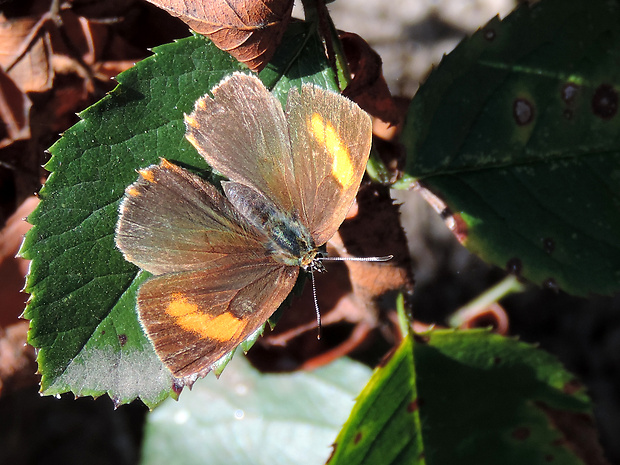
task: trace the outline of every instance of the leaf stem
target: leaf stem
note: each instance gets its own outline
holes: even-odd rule
[[[509,274],[501,281],[481,294],[477,297],[459,309],[449,317],[448,322],[449,326],[454,327],[459,327],[470,318],[472,314],[476,314],[503,298],[513,293],[522,292],[525,290],[526,286],[518,280],[517,275]]]

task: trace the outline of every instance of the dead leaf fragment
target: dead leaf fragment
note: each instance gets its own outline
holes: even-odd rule
[[[14,18],[7,18],[0,13],[0,67],[5,70],[23,92],[45,92],[51,88],[53,80],[53,70],[50,63],[51,47],[49,32],[46,26],[48,16],[29,16]]]
[[[269,62],[282,38],[291,17],[294,0],[147,0],[182,20],[195,31],[210,38],[217,47],[230,54],[239,61],[246,64],[251,70],[258,72]]]
[[[400,113],[392,97],[382,73],[382,61],[379,55],[358,35],[347,32],[340,32],[339,35],[353,79],[342,93],[355,102],[372,116],[376,117],[389,124],[396,125],[400,122]]]
[[[34,348],[26,344],[27,333],[29,324],[25,321],[21,321],[6,328],[7,329],[0,328],[0,395],[4,395],[26,386],[35,385],[37,381],[36,371],[35,352]]]
[[[32,103],[28,97],[20,90],[9,76],[0,68],[0,148],[6,147],[17,140],[25,140],[30,138],[30,133],[29,116]]]

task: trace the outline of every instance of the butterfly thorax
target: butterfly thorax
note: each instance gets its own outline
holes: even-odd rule
[[[243,218],[265,237],[265,248],[278,262],[293,266],[299,266],[305,269],[312,268],[318,254],[318,250],[307,227],[301,222],[297,213],[293,211],[285,211],[261,193],[249,187],[239,183],[229,181],[222,184],[228,199]]]

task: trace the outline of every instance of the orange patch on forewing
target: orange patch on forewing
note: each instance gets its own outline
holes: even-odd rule
[[[139,171],[140,175],[147,181],[153,183],[155,182],[155,177],[152,169],[143,169]]]
[[[136,188],[132,186],[129,186],[126,191],[127,195],[134,197],[136,197],[140,195],[140,191]]]
[[[332,174],[339,184],[346,188],[351,186],[354,181],[354,169],[348,148],[342,140],[336,130],[330,122],[325,120],[321,115],[314,113],[309,121],[308,128],[315,140],[325,147],[326,153],[332,158]]]
[[[193,116],[189,115],[185,115],[185,120],[186,124],[194,128],[199,128],[200,126],[200,124]]]
[[[202,337],[219,341],[228,341],[241,332],[245,326],[246,322],[237,318],[228,312],[215,316],[210,315],[201,310],[198,305],[190,302],[179,293],[176,293],[166,308],[166,313],[175,319],[175,322],[185,330],[197,333]]]
[[[200,98],[196,103],[196,104],[195,108],[197,109],[206,110],[207,106],[206,98]]]

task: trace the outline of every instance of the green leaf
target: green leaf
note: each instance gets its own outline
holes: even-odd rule
[[[446,202],[451,212],[456,215],[465,246],[489,262],[518,271],[533,282],[563,289],[578,296],[593,293],[609,294],[620,290],[620,116],[617,111],[620,86],[620,5],[614,1],[584,1],[544,0],[531,7],[523,5],[504,20],[494,19],[445,58],[416,95],[410,107],[403,138],[408,154],[407,172]]]
[[[196,385],[193,390],[183,394],[178,402],[166,402],[147,417],[141,465],[180,463],[201,463],[233,465],[238,464],[323,464],[330,453],[329,446],[349,413],[355,396],[370,377],[370,369],[348,359],[340,359],[329,365],[311,372],[264,375],[252,368],[245,359],[236,357],[219,380],[211,377]]]
[[[37,348],[42,393],[53,394],[71,391],[78,395],[97,396],[108,392],[118,405],[139,397],[151,408],[174,391],[170,373],[162,364],[142,330],[135,311],[135,295],[140,284],[147,276],[125,260],[114,245],[114,229],[118,216],[118,206],[126,187],[137,179],[136,169],[159,162],[161,156],[201,174],[208,174],[208,166],[186,140],[183,114],[191,112],[195,101],[241,65],[201,36],[194,36],[154,49],[154,55],[118,76],[118,86],[106,97],[80,114],[81,121],[67,131],[50,150],[52,157],[46,167],[51,173],[40,193],[41,204],[27,220],[34,226],[26,236],[20,254],[33,261],[25,290],[31,294],[25,313],[31,321],[29,343]],[[313,29],[303,22],[291,25],[283,43],[287,44],[263,73],[277,94],[285,98],[287,89],[305,82],[313,82],[331,89],[338,89],[325,58],[320,59],[323,48]]]
[[[429,464],[500,464],[508,465],[560,463],[564,465],[583,463],[573,450],[574,440],[569,433],[564,436],[559,418],[568,418],[574,427],[584,415],[591,416],[591,406],[584,391],[554,357],[529,345],[482,330],[470,331],[438,330],[414,337],[407,337],[384,365],[377,369],[359,397],[349,419],[336,441],[334,454],[329,464]]]

